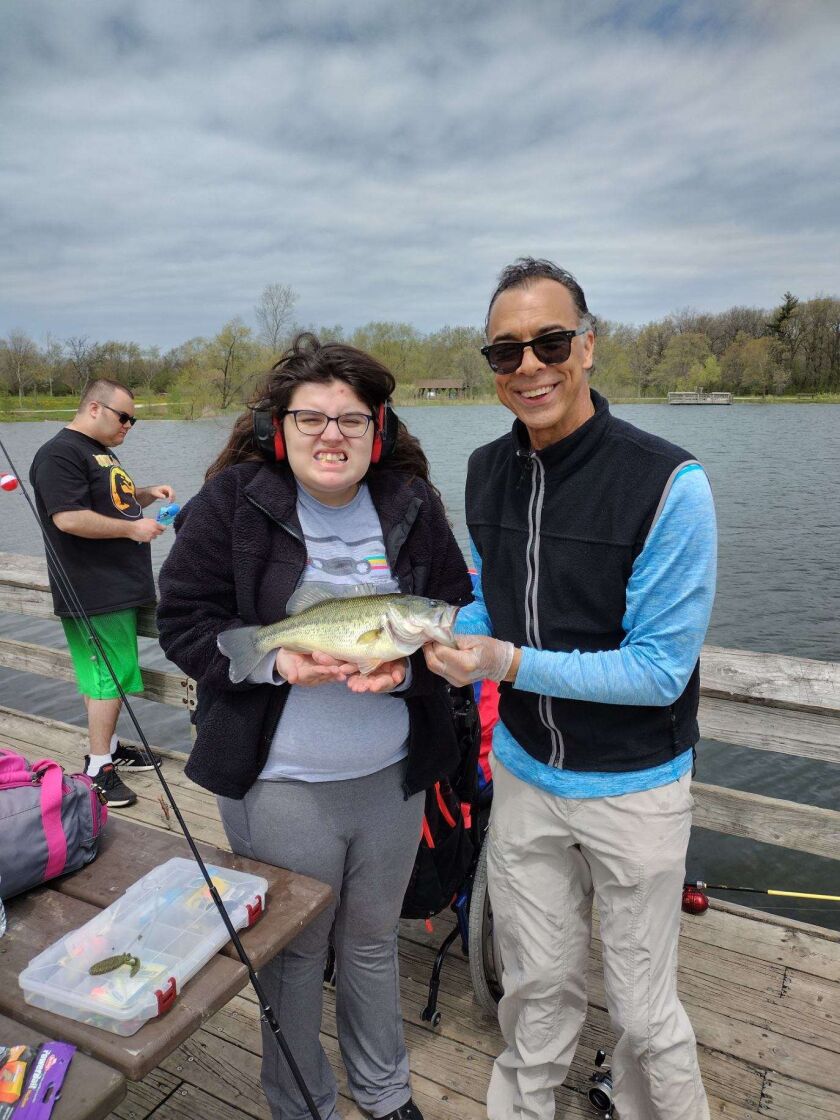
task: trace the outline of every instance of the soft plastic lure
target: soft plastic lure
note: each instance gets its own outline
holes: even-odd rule
[[[106,974],[119,968],[125,965],[130,966],[130,975],[133,977],[139,971],[141,963],[139,958],[128,953],[124,953],[106,958],[92,964],[89,968],[89,974],[94,976]]]

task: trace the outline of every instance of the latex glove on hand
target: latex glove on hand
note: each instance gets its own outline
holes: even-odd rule
[[[454,686],[464,686],[483,679],[499,682],[506,678],[516,652],[513,643],[484,636],[472,635],[456,635],[457,650],[437,643],[430,643],[424,647],[424,655],[429,669],[441,676]]]

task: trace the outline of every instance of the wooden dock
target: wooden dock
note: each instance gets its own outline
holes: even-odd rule
[[[698,1039],[702,1069],[714,1117],[785,1120],[835,1120],[840,1114],[840,933],[714,901],[705,916],[683,915],[680,951],[680,990]],[[840,665],[707,647],[703,656],[701,724],[705,737],[821,761],[840,762]],[[477,1120],[485,1116],[484,1099],[493,1058],[502,1046],[496,1024],[474,1001],[466,961],[455,948],[444,969],[439,999],[442,1021],[436,1029],[420,1021],[434,954],[452,920],[436,919],[431,934],[421,922],[403,922],[400,941],[403,1010],[416,1098],[427,1120]],[[233,999],[143,1081],[130,1086],[128,1096],[111,1116],[125,1120],[205,1118],[219,1120],[269,1117],[259,1086],[259,1028],[256,1001],[247,993]],[[840,812],[696,783],[696,825],[834,859],[840,855]],[[590,1006],[586,1025],[567,1085],[558,1094],[558,1116],[579,1120],[596,1116],[585,1095],[597,1048],[613,1049],[600,970],[600,947],[596,928],[590,959]],[[0,707],[0,742],[34,758],[49,754],[70,770],[79,768],[87,737],[78,727]],[[42,561],[0,553],[0,611],[52,617]],[[196,838],[225,846],[213,798],[184,778],[182,754],[165,751],[167,777]],[[0,637],[0,666],[72,680],[67,654]],[[131,776],[140,800],[125,815],[154,829],[170,829],[152,773]],[[191,682],[175,674],[146,671],[147,697],[187,709],[195,702]],[[335,1031],[333,992],[325,989],[324,1044],[343,1085]],[[341,1113],[348,1120],[361,1120],[362,1113],[346,1098]],[[147,615],[144,629],[153,635],[153,623]]]
[[[667,403],[671,405],[705,405],[726,406],[732,404],[733,396],[731,392],[722,391],[706,392],[702,389],[689,391],[673,391],[668,393]]]

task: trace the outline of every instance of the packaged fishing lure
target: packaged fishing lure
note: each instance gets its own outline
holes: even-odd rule
[[[35,1056],[36,1050],[24,1045],[0,1046],[0,1120],[7,1120],[13,1114],[13,1110],[22,1093],[30,1064]]]

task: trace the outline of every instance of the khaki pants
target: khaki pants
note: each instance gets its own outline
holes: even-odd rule
[[[495,760],[493,802],[488,847],[489,892],[502,957],[504,994],[499,1007],[499,1021],[506,1048],[494,1064],[487,1100],[489,1120],[551,1120],[555,1114],[554,1090],[567,1076],[587,1010],[586,982],[593,896],[600,911],[606,1001],[618,1041],[608,1060],[614,1077],[616,1107],[622,1120],[708,1120],[709,1111],[699,1072],[694,1033],[675,990],[681,894],[691,819],[690,775],[654,790],[597,799],[563,799],[520,781]]]

